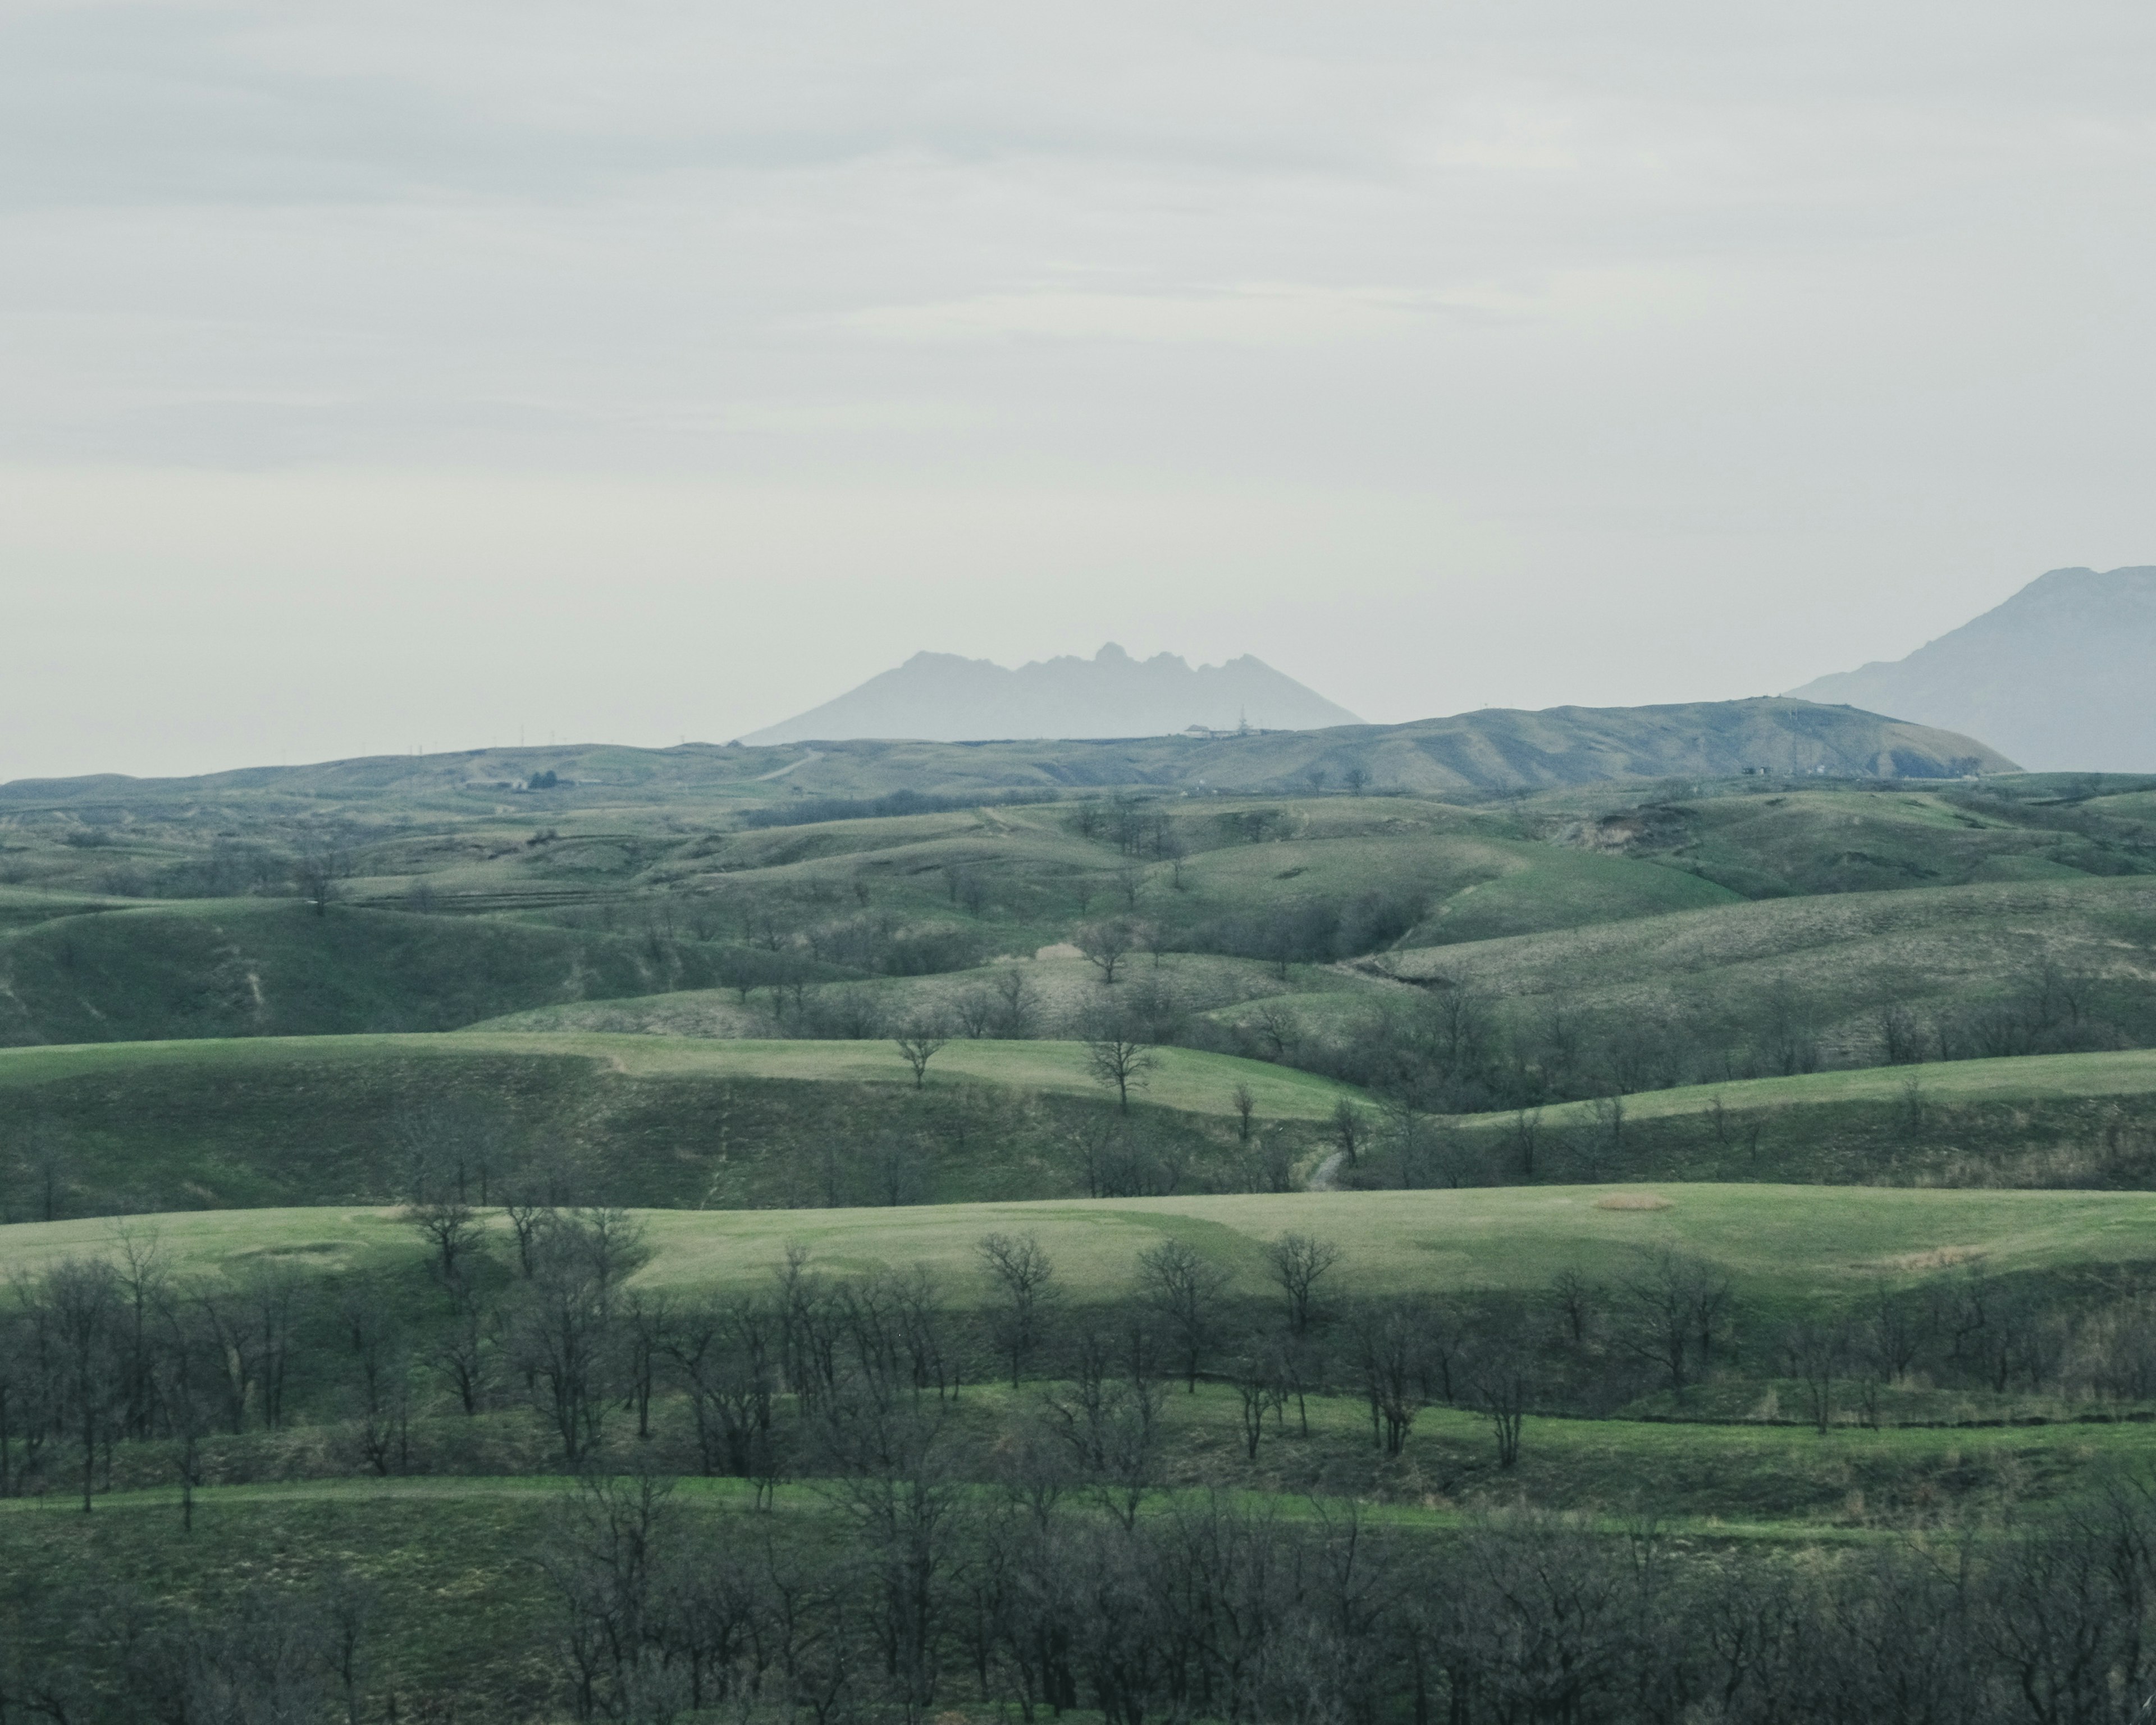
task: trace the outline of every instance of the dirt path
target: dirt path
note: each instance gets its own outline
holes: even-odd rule
[[[764,774],[757,776],[750,782],[754,783],[767,782],[782,778],[823,757],[820,752],[810,750],[801,758],[786,766]]]

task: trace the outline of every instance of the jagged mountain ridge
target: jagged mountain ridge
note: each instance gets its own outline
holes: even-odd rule
[[[2033,771],[2156,771],[2156,567],[2135,566],[2100,572],[2083,567],[2051,570],[1993,608],[1897,661],[1870,663],[1856,670],[1824,676],[1789,692],[1797,699],[1854,706],[1980,737]]]
[[[953,655],[922,652],[833,700],[742,739],[752,746],[817,740],[890,739],[946,741],[1125,737],[1168,735],[1197,726],[1215,729],[1309,730],[1360,722],[1356,716],[1250,655],[1194,669],[1179,656],[1163,653],[1140,661],[1110,643],[1089,660],[1069,655],[1011,669]]]

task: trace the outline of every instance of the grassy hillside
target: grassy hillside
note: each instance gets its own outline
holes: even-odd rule
[[[1559,1008],[1580,1020],[1671,1027],[1696,1050],[1733,1055],[1768,1033],[1798,1037],[1829,1062],[1871,1065],[1880,1054],[1881,1009],[1907,1007],[1935,1057],[1937,1027],[1984,1007],[2011,1004],[2050,968],[2075,983],[2075,999],[2054,1004],[2061,1015],[2104,1019],[2136,1042],[2156,1038],[2156,881],[2137,879],[1972,886],[1917,892],[1851,894],[1739,904],[1574,930],[1389,954],[1384,968],[1408,982],[1463,983],[1530,1014]],[[1983,1052],[1972,1041],[1949,1052]]]
[[[1320,1122],[1348,1091],[1309,1075],[1197,1051],[1168,1049],[1135,1088],[1129,1117],[1087,1072],[1082,1048],[1054,1042],[955,1042],[935,1056],[921,1091],[892,1043],[694,1043],[649,1037],[460,1035],[260,1039],[21,1049],[0,1052],[0,1204],[9,1217],[280,1204],[382,1200],[460,1176],[470,1196],[535,1185],[594,1201],[691,1207],[949,1200],[1103,1189],[1201,1189],[1285,1178],[1312,1158]],[[1251,1095],[1255,1128],[1245,1143],[1234,1109],[1239,1085]]]
[[[322,916],[296,901],[230,900],[53,916],[0,935],[0,1045],[443,1029],[548,1002],[646,993],[663,985],[710,986],[719,967],[715,948],[508,921],[429,916],[338,906]]]
[[[636,1285],[678,1292],[764,1286],[789,1245],[807,1245],[826,1270],[856,1275],[879,1265],[927,1266],[947,1302],[980,1305],[992,1296],[973,1247],[989,1231],[1031,1231],[1050,1253],[1067,1296],[1078,1300],[1114,1298],[1130,1285],[1138,1253],[1166,1237],[1182,1238],[1229,1272],[1245,1296],[1268,1294],[1263,1245],[1290,1230],[1322,1235],[1345,1250],[1357,1296],[1423,1291],[1540,1291],[1567,1268],[1605,1281],[1634,1274],[1657,1248],[1676,1247],[1725,1267],[1755,1296],[1777,1302],[1860,1294],[1881,1280],[1908,1280],[1979,1258],[1995,1274],[2143,1264],[2156,1255],[2156,1193],[2025,1192],[1697,1183],[1662,1190],[1623,1185],[1466,1190],[1226,1195],[773,1212],[654,1210],[639,1214],[654,1255]],[[324,1270],[412,1257],[415,1239],[395,1211],[377,1208],[305,1208],[179,1214],[157,1221],[161,1245],[174,1270],[211,1271],[282,1255]],[[87,1220],[13,1224],[1,1238],[9,1265],[30,1271],[68,1255],[110,1250],[112,1223]]]
[[[1776,788],[1772,793],[1701,798],[1652,797],[1630,809],[1591,812],[1551,828],[1552,838],[1597,852],[1652,859],[1693,870],[1750,897],[1897,890],[1993,880],[2035,880],[2156,872],[2156,848],[2138,803],[2121,796],[2064,807],[2057,798],[2009,796],[2001,790],[1833,788],[1805,791]]]
[[[1493,1184],[1583,1178],[1811,1180],[1978,1188],[2144,1189],[2156,1184],[2156,1053],[2136,1050],[1968,1061],[1742,1081],[1637,1094],[1618,1099],[1456,1120],[1429,1130],[1415,1156],[1423,1178]],[[1389,1183],[1404,1173],[1398,1146],[1380,1142],[1359,1177]]]

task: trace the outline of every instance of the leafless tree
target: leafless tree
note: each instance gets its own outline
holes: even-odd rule
[[[1784,1344],[1793,1375],[1801,1386],[1808,1413],[1818,1433],[1828,1433],[1835,1418],[1836,1387],[1843,1374],[1849,1349],[1845,1327],[1830,1321],[1806,1317],[1792,1326]]]
[[[1081,925],[1076,932],[1075,942],[1083,956],[1100,972],[1104,985],[1114,984],[1116,970],[1137,943],[1135,931],[1127,920],[1112,917]]]
[[[921,1017],[906,1026],[896,1040],[897,1048],[913,1073],[917,1091],[925,1086],[925,1073],[932,1059],[949,1042],[947,1033],[940,1021]]]
[[[1568,1268],[1559,1272],[1552,1283],[1551,1297],[1557,1307],[1564,1335],[1576,1346],[1584,1342],[1600,1291],[1576,1269]]]
[[[1141,1296],[1159,1317],[1180,1353],[1188,1393],[1193,1393],[1206,1355],[1217,1341],[1221,1303],[1229,1281],[1225,1271],[1209,1262],[1185,1242],[1172,1237],[1140,1254],[1139,1265]]]
[[[1117,1348],[1101,1329],[1089,1328],[1080,1339],[1078,1359],[1067,1392],[1044,1396],[1042,1404],[1084,1481],[1093,1488],[1097,1502],[1127,1531],[1134,1525],[1147,1488],[1153,1482],[1161,1409],[1160,1387],[1150,1370],[1142,1326],[1126,1345]]]
[[[328,906],[342,895],[343,884],[353,873],[354,860],[351,848],[340,834],[310,830],[301,834],[295,845],[290,870],[295,886],[318,917],[326,915]]]
[[[998,1232],[983,1237],[976,1247],[999,1300],[993,1321],[1000,1351],[1009,1363],[1012,1385],[1016,1388],[1042,1340],[1056,1293],[1054,1265],[1034,1233],[1014,1236]]]
[[[427,1241],[431,1250],[434,1270],[445,1286],[454,1286],[462,1282],[468,1261],[480,1250],[484,1237],[484,1224],[472,1207],[456,1196],[448,1194],[406,1207],[403,1218]]]
[[[1358,1150],[1368,1138],[1368,1127],[1362,1112],[1348,1098],[1342,1097],[1337,1103],[1331,1119],[1334,1140],[1348,1167],[1358,1166],[1359,1160]]]
[[[709,1300],[685,1312],[669,1335],[668,1347],[686,1389],[704,1473],[751,1477],[769,1471],[774,1399],[778,1389],[779,1365],[777,1318],[762,1300]]]
[[[1370,775],[1367,768],[1359,762],[1351,762],[1343,769],[1342,776],[1343,785],[1351,795],[1360,795],[1370,783]]]
[[[1421,1385],[1425,1374],[1423,1356],[1429,1327],[1411,1302],[1389,1301],[1364,1303],[1353,1309],[1350,1321],[1355,1361],[1363,1377],[1373,1439],[1390,1455],[1400,1455],[1423,1404]]]
[[[1096,1082],[1116,1090],[1120,1111],[1127,1115],[1129,1093],[1132,1088],[1142,1088],[1160,1062],[1157,1050],[1134,1027],[1118,1018],[1103,1017],[1089,1024],[1085,1034],[1088,1071]]]
[[[1247,1083],[1238,1082],[1231,1095],[1231,1103],[1237,1117],[1238,1142],[1247,1146],[1251,1139],[1254,1127],[1255,1096]]]
[[[49,1271],[38,1295],[57,1352],[62,1417],[80,1441],[81,1457],[81,1510],[86,1514],[92,1511],[95,1459],[113,1411],[117,1347],[122,1312],[119,1276],[105,1260],[69,1258]]]
[[[1501,1469],[1512,1469],[1518,1461],[1525,1416],[1536,1394],[1533,1343],[1515,1323],[1502,1322],[1485,1328],[1477,1337],[1470,1359],[1468,1378],[1476,1406],[1491,1424]]]
[[[1004,968],[993,983],[998,1005],[996,1021],[997,1035],[1006,1040],[1024,1040],[1033,1034],[1039,1012],[1038,995],[1022,970],[1014,964]]]
[[[469,1283],[460,1282],[451,1286],[452,1311],[449,1322],[435,1334],[429,1355],[429,1363],[447,1382],[467,1418],[478,1414],[489,1393],[491,1327],[477,1292]]]
[[[1315,1314],[1317,1285],[1341,1262],[1343,1254],[1337,1244],[1296,1231],[1289,1231],[1264,1248],[1270,1274],[1286,1297],[1291,1332],[1299,1337],[1309,1332]]]
[[[1727,1274],[1705,1260],[1670,1250],[1656,1252],[1645,1273],[1633,1280],[1625,1291],[1630,1324],[1625,1340],[1631,1352],[1659,1365],[1672,1389],[1681,1390],[1710,1370],[1713,1348],[1729,1307],[1733,1288]]]
[[[362,1457],[378,1476],[404,1471],[408,1466],[410,1404],[408,1350],[386,1289],[372,1277],[361,1276],[344,1285],[339,1319],[349,1346],[355,1378],[356,1425]]]
[[[1172,827],[1163,829],[1158,841],[1158,849],[1160,858],[1168,865],[1171,886],[1176,891],[1185,890],[1183,871],[1188,852],[1187,842]]]
[[[953,1010],[959,1029],[968,1039],[977,1040],[987,1037],[996,1024],[998,1016],[998,1002],[995,995],[985,989],[977,988],[966,990],[955,1000]]]
[[[1302,1040],[1301,1025],[1292,1010],[1279,999],[1269,999],[1257,1003],[1248,1024],[1258,1040],[1266,1058],[1276,1063],[1286,1063],[1298,1049]]]

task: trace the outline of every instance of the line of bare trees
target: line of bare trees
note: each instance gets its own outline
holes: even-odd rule
[[[655,1476],[588,1479],[558,1509],[546,1562],[556,1590],[562,1683],[578,1719],[927,1717],[942,1709],[996,1705],[1025,1718],[1086,1708],[1114,1725],[1163,1719],[1468,1725],[2123,1725],[2147,1717],[2156,1687],[2156,1509],[2145,1481],[2127,1477],[2060,1521],[1984,1535],[1910,1537],[1797,1562],[1751,1550],[1684,1548],[1642,1518],[1611,1532],[1573,1517],[1522,1511],[1479,1512],[1445,1536],[1385,1528],[1348,1504],[1312,1502],[1300,1513],[1219,1496],[1183,1497],[1135,1517],[1101,1500],[1044,1491],[1021,1471],[989,1486],[962,1486],[940,1468],[934,1427],[921,1425],[828,1493],[829,1537],[809,1541],[767,1522],[698,1514]]]

